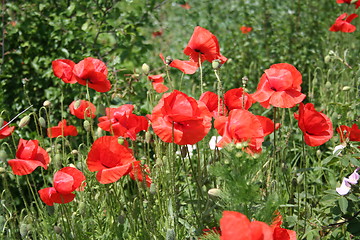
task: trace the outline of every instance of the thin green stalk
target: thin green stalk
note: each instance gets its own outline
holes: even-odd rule
[[[202,67],[201,58],[201,54],[199,54],[199,60],[198,60],[200,72],[200,85],[201,95],[202,95],[204,91],[203,86],[203,76]]]

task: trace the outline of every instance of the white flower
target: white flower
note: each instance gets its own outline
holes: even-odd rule
[[[341,152],[345,147],[344,145],[339,145],[335,147],[333,151],[333,155],[339,156]]]

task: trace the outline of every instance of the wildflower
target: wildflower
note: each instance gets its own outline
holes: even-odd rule
[[[164,80],[162,74],[158,74],[160,75],[154,75],[148,76],[148,78],[152,83],[154,90],[158,93],[162,93],[167,91],[168,89],[168,87],[167,87],[163,84]]]
[[[263,107],[268,108],[272,105],[275,107],[286,108],[292,108],[297,104],[303,101],[306,96],[301,93],[301,89],[302,77],[300,72],[293,66],[284,62],[279,64],[275,64],[270,67],[270,69],[265,70],[265,73],[263,74],[257,87],[257,91],[251,97],[256,101],[260,103]]]
[[[299,128],[301,129],[304,135],[304,139],[306,144],[310,146],[319,146],[323,144],[329,140],[333,135],[333,130],[332,123],[329,117],[322,113],[315,110],[314,105],[310,103],[305,104],[301,103],[299,107],[299,114],[294,114],[295,119],[297,119]]]
[[[108,92],[111,88],[111,84],[107,77],[108,71],[106,65],[100,60],[94,58],[88,57],[76,64],[73,69],[73,73],[78,83],[85,86],[87,85],[96,91],[101,92]]]
[[[231,110],[228,117],[220,117],[215,119],[214,126],[222,137],[222,139],[218,142],[217,147],[223,147],[231,142],[236,143],[248,142],[245,151],[251,154],[257,153],[261,152],[262,142],[264,141],[264,137],[268,135],[274,131],[274,123],[269,119],[265,117],[255,115],[246,110],[240,109]],[[280,127],[276,124],[276,128]]]
[[[132,169],[132,164],[135,164],[136,160],[133,155],[131,149],[127,148],[127,143],[125,140],[123,145],[118,143],[118,138],[114,136],[104,136],[99,138],[93,143],[90,151],[87,157],[87,164],[89,171],[93,172],[97,171],[96,177],[99,182],[103,184],[113,183],[117,181],[123,176],[129,174]]]
[[[152,182],[151,178],[149,176],[150,170],[148,166],[146,165],[141,165],[141,163],[140,161],[136,161],[132,164],[132,168],[130,172],[129,173],[130,178],[138,181],[143,182],[145,181],[147,187],[150,187]]]
[[[188,10],[192,7],[189,5],[190,4],[186,2],[185,4],[180,4],[181,7],[187,10]]]
[[[69,136],[77,136],[78,134],[76,127],[72,125],[67,126],[67,121],[64,119],[58,123],[58,126],[52,127],[47,129],[47,133],[49,138],[55,138],[59,136],[64,136],[62,137]]]
[[[223,65],[228,59],[220,54],[220,49],[218,41],[216,37],[211,32],[204,28],[197,26],[194,30],[193,34],[190,39],[186,47],[183,52],[190,57],[192,61],[199,63],[199,59],[202,63],[206,60],[210,62],[210,63],[214,60],[219,59]]]
[[[360,177],[358,173],[357,172],[360,168],[356,168],[354,172],[347,178],[343,178],[343,180],[341,185],[338,189],[337,187],[336,190],[340,195],[346,195],[351,189],[351,185],[355,185],[357,184]]]
[[[0,139],[3,139],[10,136],[15,129],[15,127],[14,126],[10,127],[8,126],[10,125],[4,126],[8,123],[6,121],[2,121],[2,123],[0,129]]]
[[[159,55],[163,62],[171,67],[177,68],[185,74],[194,74],[198,68],[199,67],[198,63],[191,60],[185,61],[187,60],[180,60],[176,59],[174,60],[172,59],[167,62],[161,52]]]
[[[356,1],[352,0],[336,0],[336,2],[341,4],[343,3],[350,4],[354,3],[355,5],[356,10],[358,7],[359,9],[360,4],[360,0],[354,0]]]
[[[78,101],[74,101],[69,105],[70,113],[80,119],[85,119],[85,117],[91,118],[95,118],[96,117],[95,112],[96,114],[96,107],[91,102],[83,100],[76,100]]]
[[[161,30],[152,32],[152,37],[155,37],[153,38],[158,37],[162,36],[163,32],[162,28]]]
[[[38,140],[28,140],[20,139],[17,150],[16,155],[16,159],[12,159],[8,161],[8,163],[12,169],[13,173],[16,175],[26,175],[32,173],[38,166],[42,167],[46,170],[48,165],[50,161],[50,157],[46,151],[38,145]]]
[[[242,26],[241,25],[240,30],[243,34],[247,34],[252,31],[252,27]]]
[[[73,84],[77,82],[75,77],[73,74],[73,69],[75,65],[76,64],[72,61],[67,59],[60,59],[52,61],[52,67],[54,75],[59,78],[62,79],[63,82]]]
[[[152,124],[152,127],[155,133],[165,142],[173,142],[179,145],[185,145],[189,144],[192,145],[203,139],[211,128],[211,114],[204,103],[196,100],[179,91],[175,90],[174,91],[163,95],[158,104],[153,110],[151,115],[147,115]]]
[[[44,189],[39,190],[38,192],[42,201],[49,206],[53,206],[54,203],[64,204],[72,201],[75,197],[74,191],[80,191],[84,186],[85,177],[83,173],[77,169],[73,167],[65,167],[56,172],[53,179],[53,187],[49,187]]]
[[[205,92],[200,96],[199,101],[203,102],[211,113],[214,118],[225,115],[227,113],[227,109],[225,107],[223,103],[223,100],[216,94],[212,92],[208,91],[206,92]],[[220,107],[219,105],[220,103]]]
[[[136,134],[142,130],[146,131],[148,128],[148,121],[145,117],[136,115],[132,113],[134,106],[129,104],[125,104],[117,108],[106,108],[106,116],[100,117],[99,120],[98,127],[113,134],[118,137],[122,137],[126,138],[128,137],[133,140],[136,140]]]
[[[351,24],[351,21],[357,17],[359,16],[356,14],[350,14],[349,17],[347,13],[343,13],[336,19],[334,24],[329,28],[329,31],[338,32],[338,31],[352,33],[350,32],[354,32],[356,29],[356,27],[355,26]]]
[[[237,89],[232,89],[228,91],[224,94],[224,98],[225,104],[227,107],[229,111],[235,109],[243,109],[248,110],[252,105],[255,102],[251,96],[251,95],[246,92],[245,91],[243,88],[235,88]]]
[[[341,144],[339,145],[338,145],[334,148],[333,153],[333,155],[339,156],[344,148],[347,146],[342,144]]]
[[[340,126],[336,129],[337,131],[340,135],[341,142],[346,142],[347,140],[352,141],[360,141],[360,130],[357,124],[353,124],[351,128],[345,125],[342,125]]]

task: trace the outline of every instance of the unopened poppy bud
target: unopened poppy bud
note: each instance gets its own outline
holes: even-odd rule
[[[87,120],[85,120],[83,124],[84,129],[88,132],[90,131],[90,126],[91,126],[89,121]]]
[[[7,153],[3,150],[1,150],[0,153],[0,162],[4,162],[7,158]]]
[[[71,154],[75,155],[78,154],[78,151],[75,149],[71,151]]]
[[[324,61],[325,63],[329,63],[331,60],[331,56],[327,55],[326,57],[325,55]]]
[[[7,172],[6,171],[6,169],[2,167],[0,167],[0,174]]]
[[[27,224],[23,223],[20,225],[20,234],[24,239],[28,234],[31,229],[32,229],[32,225],[31,224]]]
[[[317,157],[319,157],[320,158],[322,154],[321,150],[317,150],[316,153]]]
[[[81,104],[81,100],[76,100],[78,101],[75,101],[74,105],[74,109],[78,109],[79,108]]]
[[[54,230],[56,234],[61,234],[62,232],[62,228],[58,226],[54,226]]]
[[[46,107],[47,107],[51,106],[51,102],[48,100],[47,100],[43,102],[43,106]]]
[[[46,122],[44,118],[42,117],[41,117],[37,120],[39,121],[39,125],[44,128],[46,128]]]
[[[152,135],[148,130],[145,134],[145,141],[146,143],[150,143],[151,139],[152,139]]]
[[[50,147],[46,149],[46,152],[49,153],[51,152],[52,148]]]
[[[62,162],[61,155],[59,154],[55,154],[54,158],[54,162],[55,166],[59,167],[60,169],[62,165]]]
[[[155,195],[156,193],[156,191],[157,187],[155,183],[151,183],[149,191],[150,191],[150,194]]]
[[[4,120],[3,118],[0,118],[0,128],[3,126]]]
[[[103,130],[99,127],[98,127],[95,133],[95,134],[98,138],[102,136],[103,136]]]
[[[330,89],[332,85],[331,82],[328,81],[325,83],[325,87]]]
[[[218,59],[216,59],[212,61],[212,68],[215,70],[220,69],[220,68],[222,65],[220,60]]]
[[[344,86],[342,89],[342,91],[347,91],[351,89],[351,87],[349,86]]]
[[[142,66],[142,72],[146,75],[148,75],[150,71],[150,69],[149,64],[148,66],[145,62]]]
[[[172,64],[170,63],[174,60],[169,56],[168,55],[165,59],[165,61],[167,65]]]
[[[118,139],[118,143],[122,145],[124,142],[124,138],[120,137]]]
[[[22,128],[26,126],[27,126],[30,121],[30,116],[28,115],[24,117],[20,120],[19,125],[19,127]]]
[[[220,189],[216,188],[211,188],[213,189],[208,190],[208,195],[211,197],[220,197],[220,196],[222,192]]]

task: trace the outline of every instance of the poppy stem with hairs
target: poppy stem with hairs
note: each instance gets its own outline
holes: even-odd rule
[[[223,96],[223,94],[221,80],[218,73],[217,69],[214,69],[214,73],[215,73],[217,80],[218,85],[217,83],[218,88],[217,86],[218,103],[218,112],[221,116],[221,96]],[[222,108],[223,112],[225,112],[224,109],[223,110]],[[224,106],[222,107],[225,107],[225,103]]]
[[[201,55],[199,52],[199,60],[198,60],[200,72],[200,85],[201,93],[202,95],[204,91],[203,88],[203,79],[202,66],[201,59]]]
[[[22,114],[31,108],[33,105],[31,105],[24,110],[18,114],[13,118],[6,124],[1,127],[0,126],[0,130],[1,130],[10,124]]]

